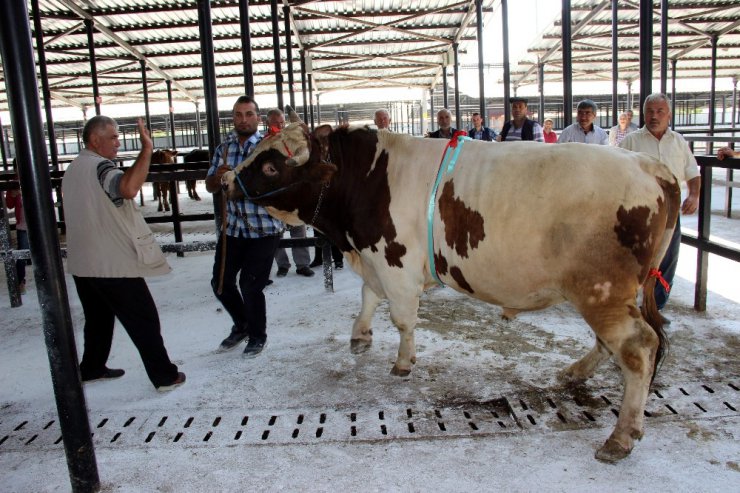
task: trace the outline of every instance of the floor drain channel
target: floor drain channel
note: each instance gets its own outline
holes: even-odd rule
[[[425,404],[390,406],[384,409],[310,410],[270,412],[212,409],[178,412],[157,410],[132,416],[129,411],[92,416],[90,420],[94,427],[93,441],[96,447],[163,446],[195,446],[208,447],[232,444],[249,445],[306,444],[329,441],[355,442],[419,438],[479,436],[488,434],[571,430],[592,427],[612,427],[617,419],[621,402],[621,389],[598,390],[592,394],[586,389],[531,392],[505,396],[488,401],[477,401],[430,406]],[[719,417],[738,417],[738,388],[736,384],[725,382],[697,382],[657,388],[650,392],[645,410],[646,426],[653,420],[695,420]],[[41,416],[3,415],[0,421],[0,451],[61,448],[61,432],[55,414],[50,411]]]

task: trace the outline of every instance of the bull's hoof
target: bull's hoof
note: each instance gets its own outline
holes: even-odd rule
[[[199,196],[195,196],[194,199],[194,200],[199,201],[201,201],[201,198]]]
[[[391,368],[390,374],[395,376],[404,377],[408,376],[411,372],[411,369],[403,369],[399,368],[395,363],[392,369]]]
[[[600,449],[596,452],[595,457],[598,460],[609,463],[615,463],[629,456],[631,452],[631,448],[626,448],[614,439],[610,437]]]
[[[365,352],[371,348],[372,344],[372,340],[356,339],[351,339],[351,354],[360,354]]]
[[[574,366],[570,366],[557,373],[557,378],[561,383],[571,385],[580,385],[590,378],[590,375],[584,375],[576,371],[573,367]]]
[[[159,206],[157,210],[158,212],[162,212],[163,211],[163,207],[161,206]]]

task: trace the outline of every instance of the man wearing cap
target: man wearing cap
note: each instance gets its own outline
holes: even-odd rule
[[[566,143],[570,142],[605,145],[609,144],[609,137],[605,130],[593,123],[596,117],[597,107],[595,103],[589,99],[585,99],[577,104],[577,122],[565,128],[562,132],[557,143]]]
[[[519,97],[511,97],[509,100],[511,107],[512,120],[505,123],[500,134],[497,136],[496,140],[501,142],[527,140],[540,142],[544,142],[543,130],[540,124],[527,118],[527,99]]]

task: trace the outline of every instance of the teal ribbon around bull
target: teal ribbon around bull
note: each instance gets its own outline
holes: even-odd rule
[[[455,133],[445,149],[445,152],[438,171],[436,180],[430,195],[427,214],[428,226],[428,249],[430,269],[433,277],[438,284],[444,285],[437,274],[434,258],[433,221],[435,206],[435,200],[438,189],[443,177],[453,173],[457,163],[458,158],[463,146],[464,142],[471,140],[463,130]]]

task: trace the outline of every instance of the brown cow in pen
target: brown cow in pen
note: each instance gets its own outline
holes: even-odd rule
[[[169,194],[170,196],[170,182],[154,182],[153,187],[155,195],[155,200],[158,200],[158,211],[170,211]],[[152,153],[151,164],[174,164],[178,151],[174,150],[158,150]]]

